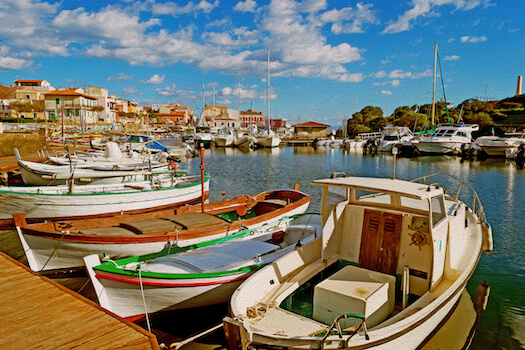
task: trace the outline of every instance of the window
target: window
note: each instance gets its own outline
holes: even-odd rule
[[[444,199],[442,195],[441,196],[437,196],[432,198],[431,200],[432,220],[433,227],[434,227],[440,223],[445,217],[446,216],[445,211]]]

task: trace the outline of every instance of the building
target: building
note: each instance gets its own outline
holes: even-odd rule
[[[0,117],[2,117],[6,118],[11,116],[11,110],[10,106],[11,100],[15,99],[16,89],[9,87],[1,85],[0,86]]]
[[[253,128],[255,125],[256,129],[255,130],[263,128],[265,125],[265,116],[259,111],[255,110],[251,109],[253,110],[242,111],[240,112],[241,126],[247,128]]]
[[[45,107],[45,92],[40,90],[36,90],[30,87],[24,87],[16,88],[15,95],[15,100],[22,104],[27,104],[31,105],[32,110],[23,112],[15,113],[19,115],[14,116],[11,114],[12,117],[17,117],[29,119],[40,120],[47,120],[47,115]]]
[[[85,94],[83,89],[79,88],[68,88],[66,89],[56,90],[46,93],[45,94],[45,108],[50,118],[48,119],[57,121],[59,120],[69,124],[80,124],[82,125],[93,124],[97,121],[96,113],[93,109],[93,107],[97,106],[97,99],[96,97]]]
[[[44,91],[51,91],[56,90],[49,82],[45,80],[35,79],[18,79],[14,81],[15,85],[15,87],[27,87],[31,88],[35,90]]]
[[[296,138],[304,139],[327,138],[327,128],[331,126],[311,121],[301,123],[293,126],[294,130],[294,134]]]

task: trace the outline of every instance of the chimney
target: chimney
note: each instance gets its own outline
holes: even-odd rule
[[[518,81],[517,85],[516,96],[520,96],[522,93],[522,84],[523,76],[518,76]]]

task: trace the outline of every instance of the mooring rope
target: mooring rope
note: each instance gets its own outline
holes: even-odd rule
[[[139,265],[138,267],[138,274],[140,287],[143,303],[145,311],[145,314],[148,331],[151,332],[151,326],[149,318],[149,315],[147,310],[147,306],[145,301],[145,297],[144,293],[142,280],[141,275],[141,270]]]
[[[44,268],[45,268],[60,245],[64,236],[70,232],[67,230],[65,231],[64,231],[58,242],[58,243],[54,248],[50,256],[49,256],[47,260],[40,270],[44,270]]]

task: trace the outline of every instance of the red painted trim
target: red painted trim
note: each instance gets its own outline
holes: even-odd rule
[[[143,285],[157,286],[176,287],[193,287],[213,285],[224,284],[245,279],[249,276],[241,276],[236,278],[216,281],[200,282],[183,283],[179,282],[162,282],[142,281]],[[104,275],[95,274],[97,278],[101,278],[118,281],[120,282],[136,284],[140,284],[139,280],[137,279],[124,278]]]

